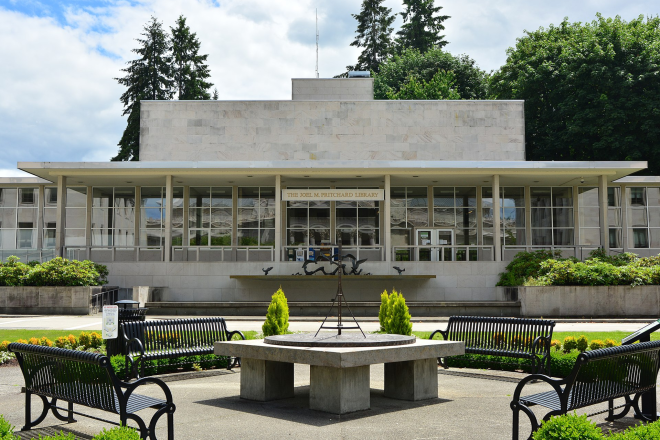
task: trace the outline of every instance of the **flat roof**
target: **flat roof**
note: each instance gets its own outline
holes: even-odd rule
[[[156,161],[98,162],[18,162],[18,168],[47,181],[56,182],[58,176],[68,176],[68,185],[163,185],[164,176],[172,175],[180,185],[215,184],[257,185],[272,184],[272,176],[280,175],[286,185],[301,185],[326,184],[341,179],[341,185],[349,184],[353,185],[381,183],[384,175],[391,175],[392,185],[472,185],[489,182],[495,174],[500,175],[501,185],[538,185],[567,186],[583,184],[597,185],[599,175],[605,175],[610,183],[647,167],[647,163],[642,161],[401,161],[315,161],[311,160],[283,161]]]

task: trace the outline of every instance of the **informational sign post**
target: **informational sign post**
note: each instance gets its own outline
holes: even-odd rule
[[[118,306],[114,305],[107,305],[103,307],[102,320],[102,339],[116,339],[118,335]]]

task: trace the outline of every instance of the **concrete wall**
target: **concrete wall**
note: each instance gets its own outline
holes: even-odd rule
[[[331,101],[368,101],[373,100],[373,78],[353,78],[329,79],[303,78],[301,79],[292,79],[292,100]]]
[[[524,130],[523,101],[233,101],[141,101],[140,160],[145,161],[254,161],[281,160],[437,160],[458,161],[501,160],[524,161]]]
[[[301,263],[245,262],[235,263],[173,262],[167,263],[133,262],[129,263],[108,263],[110,283],[121,287],[144,286],[156,286],[163,287],[160,301],[229,302],[270,301],[272,295],[281,284],[289,301],[328,301],[335,296],[337,286],[336,279],[317,281],[305,276],[283,281],[272,279],[278,275],[290,275],[301,271]],[[363,276],[343,276],[343,289],[349,301],[379,301],[382,290],[395,288],[402,291],[408,301],[440,302],[447,301],[500,301],[504,299],[495,287],[500,272],[504,271],[507,262],[396,262],[397,266],[406,268],[405,275],[436,275],[436,279],[413,279],[404,277],[385,280],[378,280]],[[367,263],[360,267],[373,274],[396,275],[390,264],[383,262]],[[258,280],[231,279],[229,275],[260,275]],[[275,266],[268,276],[263,276],[261,268]]]
[[[534,317],[636,317],[650,317],[657,318],[660,313],[660,286],[639,286],[635,287],[623,286],[548,286],[544,287],[518,287],[518,293],[521,303],[521,316]]]
[[[43,287],[26,286],[22,287],[0,287],[0,314],[37,314],[50,315],[54,314],[69,315],[90,315],[92,293],[100,292],[103,288],[99,286],[53,287]]]

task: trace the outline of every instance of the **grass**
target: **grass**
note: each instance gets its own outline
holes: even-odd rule
[[[606,339],[612,339],[619,342],[631,333],[623,331],[601,332],[589,332],[586,331],[582,332],[553,332],[553,338],[563,342],[564,339],[569,336],[579,337],[581,335],[585,335],[588,339],[590,341],[597,339],[603,341]],[[425,332],[413,331],[413,334],[419,338],[426,339],[430,336],[431,332]],[[651,340],[660,340],[660,332],[651,333]],[[437,335],[436,338],[441,339],[441,335]]]
[[[31,337],[41,338],[45,336],[53,342],[58,336],[67,336],[72,333],[77,339],[83,331],[52,330],[39,330],[17,329],[0,329],[0,342],[7,340],[13,343],[19,339],[29,340]],[[257,336],[258,332],[254,331],[243,331],[242,333],[245,335],[246,339],[253,339]],[[94,331],[100,334],[102,330],[95,330],[83,330],[88,334]]]

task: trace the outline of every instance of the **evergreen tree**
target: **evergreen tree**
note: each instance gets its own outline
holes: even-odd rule
[[[144,99],[153,100],[167,100],[172,98],[171,59],[170,54],[171,47],[169,40],[162,27],[162,23],[152,16],[151,21],[144,26],[142,34],[143,38],[135,39],[140,43],[140,47],[132,50],[140,58],[127,62],[127,68],[121,70],[127,74],[122,78],[114,78],[122,85],[126,86],[127,90],[121,95],[120,99],[124,106],[122,116],[129,115],[126,128],[118,145],[120,149],[118,155],[112,158],[113,161],[139,160],[140,100]]]
[[[356,32],[357,36],[350,46],[363,47],[364,49],[358,58],[357,66],[346,66],[352,67],[356,70],[361,70],[378,72],[380,64],[386,57],[390,51],[392,45],[391,34],[393,30],[391,26],[395,19],[395,16],[391,15],[391,9],[381,5],[385,0],[363,0],[362,7],[360,14],[351,14],[358,22],[358,26]]]
[[[184,16],[181,16],[177,19],[175,28],[170,28],[172,36],[171,40],[172,44],[172,71],[179,100],[207,100],[212,98],[209,90],[214,85],[207,81],[210,76],[209,68],[206,62],[208,55],[199,55],[200,43],[195,33],[191,33]]]
[[[433,48],[441,48],[449,43],[444,40],[444,36],[439,33],[445,29],[443,22],[450,17],[445,15],[435,15],[443,8],[440,6],[434,6],[434,0],[402,0],[406,10],[400,13],[403,17],[404,23],[401,28],[397,33],[399,36],[396,41],[400,51],[406,49],[418,49],[422,54]]]
[[[219,96],[217,88],[214,88],[214,89],[212,97],[213,100],[218,100],[219,98]]]

